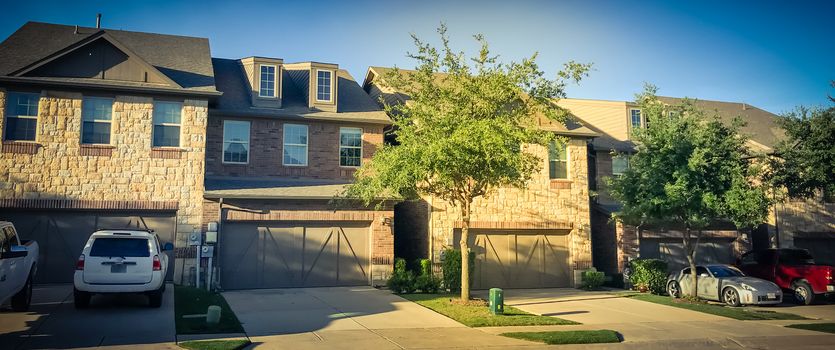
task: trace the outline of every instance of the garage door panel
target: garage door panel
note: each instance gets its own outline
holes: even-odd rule
[[[297,283],[301,277],[299,273],[301,265],[300,259],[302,254],[295,247],[299,245],[300,237],[298,228],[276,227],[260,227],[259,233],[262,244],[258,264],[260,268],[257,278],[261,280],[260,283],[267,285],[279,285],[288,286]]]
[[[567,232],[532,230],[522,231],[472,230],[470,236],[470,246],[476,257],[473,280],[473,289],[502,288],[529,288],[566,287],[570,285],[569,258],[567,243]]]
[[[347,283],[366,284],[368,279],[368,257],[369,241],[368,243],[369,232],[369,228],[339,227],[334,229],[340,232],[341,238],[339,241],[339,254],[336,255],[339,260],[337,265],[339,280]]]
[[[509,235],[508,237],[515,240],[517,249],[513,250],[508,246],[509,251],[514,254],[514,259],[516,263],[513,275],[514,279],[512,285],[542,285],[543,281],[543,272],[541,268],[543,265],[543,255],[544,251],[541,246],[541,241],[540,236],[520,235]]]
[[[570,253],[568,249],[568,235],[543,235],[544,259],[543,263],[544,269],[544,277],[543,275],[544,284],[548,287],[570,287],[570,268],[569,261]]]

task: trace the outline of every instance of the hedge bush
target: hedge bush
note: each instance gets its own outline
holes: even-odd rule
[[[412,293],[415,289],[414,282],[415,278],[413,272],[406,269],[406,261],[401,258],[396,258],[393,274],[390,277],[386,284],[389,289],[395,293]]]
[[[582,277],[582,288],[588,290],[598,290],[603,284],[605,280],[605,276],[604,272],[598,271],[593,268],[583,272]]]
[[[432,273],[432,264],[431,260],[427,259],[420,259],[419,265],[420,267],[419,276],[415,279],[414,288],[424,293],[437,293],[440,288],[441,281]]]
[[[646,290],[654,294],[663,295],[665,292],[668,273],[667,272],[668,265],[665,261],[656,259],[637,259],[630,262],[631,270],[630,281],[636,290]]]
[[[451,292],[456,292],[461,290],[461,251],[450,248],[446,248],[442,254],[441,258],[443,277],[443,287]],[[472,281],[472,275],[474,270],[475,260],[475,253],[471,252],[469,254],[469,269],[470,281]]]

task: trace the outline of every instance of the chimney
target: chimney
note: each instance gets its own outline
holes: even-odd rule
[[[78,32],[79,26],[77,25],[75,25],[74,34],[78,34]]]
[[[102,16],[99,12],[96,17],[96,28],[99,29],[101,28],[101,18]]]
[[[743,102],[742,105],[742,110],[747,110],[748,108],[747,104]]]

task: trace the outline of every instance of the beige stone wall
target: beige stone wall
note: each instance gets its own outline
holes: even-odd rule
[[[548,175],[547,148],[540,146],[532,146],[527,149],[542,159],[542,169],[536,174],[526,189],[503,188],[486,198],[479,198],[474,202],[470,221],[478,224],[473,226],[520,229],[571,229],[571,269],[585,269],[591,266],[591,251],[587,151],[586,139],[572,139],[568,144],[569,160],[569,180],[551,180]],[[461,218],[458,209],[438,199],[425,198],[431,208],[429,232],[432,237],[433,258],[439,263],[440,252],[450,244],[457,248],[457,243],[453,241],[454,229],[459,228]]]
[[[179,202],[177,216],[178,246],[184,245],[185,234],[201,227],[205,152],[205,133],[208,105],[206,100],[184,100],[183,105],[180,149],[151,149],[153,98],[118,95],[114,98],[111,131],[111,146],[91,148],[80,144],[82,94],[44,90],[40,97],[36,141],[31,152],[13,152],[14,148],[20,148],[20,142],[4,142],[0,147],[0,199],[59,199],[101,201],[174,201]],[[0,90],[0,131],[4,127],[5,92]]]

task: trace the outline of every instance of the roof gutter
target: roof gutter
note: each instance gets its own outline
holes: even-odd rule
[[[350,117],[326,117],[320,116],[289,113],[284,113],[266,110],[227,110],[211,108],[209,111],[209,116],[243,117],[274,118],[280,118],[304,120],[338,121],[345,122],[352,122],[372,124],[389,125],[393,124],[390,120],[370,119]]]
[[[0,76],[0,83],[9,83],[25,85],[42,86],[65,88],[82,88],[89,89],[141,93],[154,94],[166,94],[182,96],[189,96],[211,98],[220,97],[223,93],[219,91],[201,91],[177,89],[131,86],[99,84],[88,82],[67,82],[42,79],[25,78],[19,77]]]

